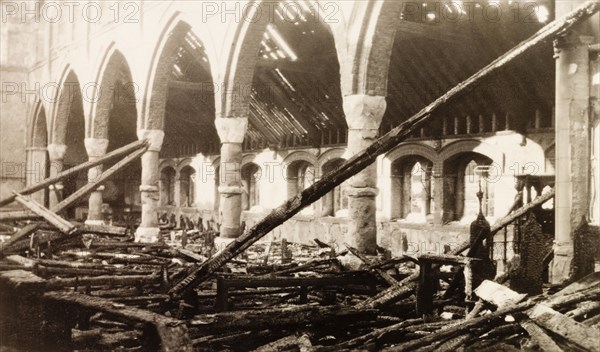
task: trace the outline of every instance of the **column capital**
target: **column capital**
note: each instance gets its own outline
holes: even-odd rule
[[[101,157],[105,155],[108,147],[109,142],[108,139],[102,138],[85,138],[84,141],[85,147],[89,158],[97,157]]]
[[[587,35],[582,35],[574,31],[571,31],[565,35],[561,36],[554,40],[553,44],[556,57],[562,50],[570,50],[582,47],[588,48],[590,44],[594,43],[595,37]]]
[[[220,139],[221,143],[242,143],[244,139],[247,130],[248,124],[248,117],[217,117],[215,120],[215,126]]]
[[[343,101],[343,108],[349,129],[354,130],[377,130],[379,127],[386,109],[386,100],[385,96],[375,96],[360,94],[356,95],[352,95],[344,96]]]
[[[149,143],[148,151],[160,151],[161,149],[164,137],[164,131],[156,129],[141,129],[137,131],[137,136],[139,140],[147,139]]]
[[[47,147],[50,161],[63,160],[66,154],[67,146],[63,144],[49,144]]]

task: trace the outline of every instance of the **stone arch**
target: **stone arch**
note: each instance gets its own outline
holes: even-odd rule
[[[322,171],[324,165],[328,162],[334,159],[340,158],[341,159],[346,159],[345,154],[345,149],[341,148],[334,148],[328,150],[320,155],[319,156],[315,165],[319,178],[323,175]]]
[[[176,47],[177,43],[177,38],[181,38],[191,27],[189,24],[179,19],[176,13],[159,36],[159,41],[153,54],[144,97],[144,103],[142,107],[142,127],[145,129],[157,129],[162,130],[164,126],[164,115],[166,107],[166,100],[168,80],[164,78],[167,78],[174,59],[172,54]]]
[[[285,168],[294,162],[300,160],[308,162],[314,165],[317,165],[317,158],[315,155],[305,151],[294,151],[286,156],[283,160],[282,163]]]
[[[51,143],[58,144],[66,144],[68,130],[67,126],[70,120],[74,109],[82,115],[83,123],[82,130],[85,130],[85,119],[83,111],[83,99],[81,93],[81,88],[78,76],[70,67],[67,67],[63,78],[56,95],[54,111],[51,120],[51,131],[50,136]]]
[[[178,170],[178,166],[176,162],[172,159],[164,159],[166,160],[162,160],[159,165],[159,172],[161,172],[164,168],[169,167],[173,168],[176,172]]]
[[[361,26],[357,41],[350,72],[342,75],[342,91],[344,95],[357,94],[363,94],[383,96],[387,96],[388,73],[397,25],[403,2],[394,0],[375,0],[365,4],[363,19],[360,25]]]
[[[103,58],[101,67],[97,74],[96,81],[100,84],[95,91],[93,96],[96,98],[92,103],[90,118],[90,131],[89,135],[94,138],[109,138],[109,122],[111,111],[115,106],[129,106],[134,110],[136,127],[139,125],[136,102],[137,102],[135,82],[133,82],[131,70],[127,60],[122,52],[118,50],[113,42],[108,48]]]
[[[184,158],[177,163],[177,169],[180,170],[187,166],[193,167],[192,168],[196,171],[198,171],[196,167],[194,166],[192,162],[192,158],[187,157],[189,158]]]
[[[271,16],[275,11],[263,11],[259,16],[258,13],[264,5],[267,9],[278,4],[278,0],[257,0],[250,2],[249,11],[243,11],[245,18],[241,20],[235,30],[231,47],[227,57],[227,63],[224,72],[222,92],[217,96],[217,117],[247,117],[249,113],[250,89],[254,79],[254,73],[258,60],[258,54],[263,35],[269,23],[275,21]],[[345,51],[345,32],[343,28],[345,23],[338,18],[339,25],[334,26],[326,21],[320,21],[332,31],[337,56],[341,57],[340,53]],[[240,93],[232,96],[231,91]]]
[[[439,153],[439,160],[444,162],[460,153],[473,152],[484,155],[489,158],[500,167],[502,172],[504,169],[504,153],[499,150],[499,148],[495,148],[487,143],[477,140],[470,139],[472,140],[462,140],[450,143],[442,148]]]
[[[248,164],[253,163],[257,164],[256,159],[257,155],[253,153],[249,154],[247,154],[243,156],[240,164],[240,168],[242,169]]]
[[[48,128],[46,110],[41,101],[38,101],[35,105],[33,112],[33,117],[31,121],[30,131],[28,135],[28,146],[38,148],[46,148],[48,144]]]
[[[435,165],[441,160],[437,152],[432,147],[419,143],[403,143],[385,155],[386,163],[384,163],[383,174],[386,175],[391,175],[392,171],[391,166],[395,161],[399,159],[407,156],[416,155],[426,159],[430,161]]]

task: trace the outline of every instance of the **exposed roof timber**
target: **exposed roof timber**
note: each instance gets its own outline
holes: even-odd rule
[[[447,23],[449,24],[438,23],[434,24],[420,23],[409,21],[398,21],[396,36],[402,38],[407,36],[410,37],[416,36],[430,40],[446,42],[451,44],[464,46],[469,44],[472,39],[473,32],[464,30],[469,28],[467,24]]]
[[[314,65],[313,61],[309,62],[297,61],[267,59],[260,57],[258,60],[256,68],[259,69],[278,69],[287,71],[292,72],[296,72],[304,74],[314,74],[319,75],[323,73],[326,69],[326,65]]]
[[[292,100],[290,96],[283,90],[279,84],[273,84],[275,97],[276,101],[277,101],[283,104],[283,108],[287,110],[291,116],[289,118],[298,122],[301,127],[311,135],[319,135],[318,127],[315,127],[315,124],[305,119],[306,112],[302,112],[298,107]],[[275,83],[271,78],[271,74],[261,70],[256,73],[260,76],[262,80]]]
[[[210,65],[205,55],[202,55],[199,50],[200,49],[194,48],[184,39],[182,39],[182,45],[186,50],[188,52],[193,56],[196,62],[200,64],[205,71],[210,74],[211,74]]]
[[[189,91],[212,92],[214,91],[214,86],[212,82],[193,82],[171,79],[168,83],[169,88],[182,90]]]

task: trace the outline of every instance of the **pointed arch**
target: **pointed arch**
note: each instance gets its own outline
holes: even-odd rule
[[[47,117],[45,108],[39,99],[35,106],[33,112],[33,116],[30,128],[28,135],[28,147],[44,148],[48,146],[48,128]]]
[[[387,95],[388,74],[394,40],[403,2],[395,0],[377,0],[369,2],[366,6],[365,13],[357,40],[356,49],[354,53],[355,59],[352,63],[350,72],[342,73],[342,90],[344,95],[357,94],[363,94],[383,96]]]
[[[124,107],[130,107],[126,110],[131,113],[135,122],[135,127],[139,124],[136,103],[137,99],[136,94],[137,87],[133,81],[130,67],[128,62],[123,53],[117,49],[114,42],[108,48],[102,61],[102,65],[96,76],[96,82],[100,82],[93,95],[96,99],[92,102],[89,127],[90,131],[89,135],[94,138],[109,138],[109,125],[111,113],[115,110],[120,110]]]
[[[70,129],[67,128],[69,123],[75,123],[77,128],[82,131],[85,131],[85,120],[83,108],[83,101],[81,88],[78,76],[70,67],[66,67],[66,72],[57,92],[51,125],[50,141],[55,144],[66,144],[68,134]]]

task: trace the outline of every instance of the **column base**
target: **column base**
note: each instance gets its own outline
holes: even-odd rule
[[[574,249],[572,243],[566,243],[564,244],[555,244],[554,249],[554,256],[551,265],[551,275],[550,280],[552,284],[561,284],[571,279],[572,273],[574,254]]]
[[[104,221],[102,220],[98,220],[86,219],[84,223],[86,225],[97,226],[101,226],[106,225]]]
[[[220,237],[230,239],[234,239],[240,236],[241,234],[241,228],[239,227],[226,227],[222,225],[221,224],[220,231]]]
[[[232,238],[218,237],[215,237],[214,242],[214,247],[216,251],[216,254],[220,253],[220,252],[236,239]]]
[[[135,234],[135,242],[153,243],[158,242],[160,238],[159,237],[160,232],[159,228],[149,227],[138,227]]]

